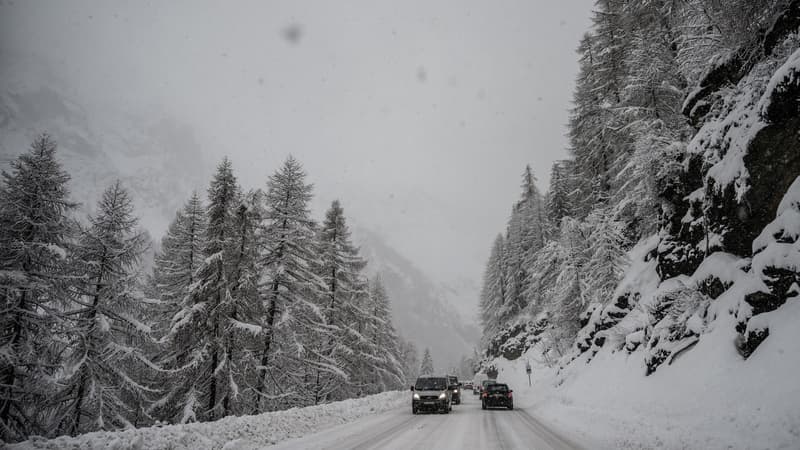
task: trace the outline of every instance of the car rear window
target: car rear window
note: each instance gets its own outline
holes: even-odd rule
[[[496,384],[492,385],[489,385],[487,388],[488,392],[507,392],[508,390],[508,386],[503,384]]]

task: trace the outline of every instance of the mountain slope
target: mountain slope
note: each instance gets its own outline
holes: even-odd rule
[[[443,371],[457,366],[462,355],[471,355],[472,349],[478,343],[479,331],[476,326],[464,323],[460,311],[456,310],[453,288],[443,287],[430,280],[425,274],[397,251],[389,246],[380,236],[367,230],[359,229],[354,233],[356,242],[361,246],[362,253],[369,262],[367,270],[371,275],[380,274],[392,301],[394,323],[401,335],[415,344],[420,352],[426,347],[430,347],[436,370]]]
[[[23,70],[20,64],[4,67],[1,72],[3,83],[0,87],[0,164],[5,169],[10,160],[26,150],[36,135],[47,131],[59,145],[58,157],[72,177],[70,185],[73,199],[81,203],[84,211],[90,211],[106,186],[118,178],[131,191],[142,225],[155,236],[161,235],[177,209],[193,189],[203,185],[207,171],[192,129],[172,118],[150,112],[138,114],[123,111],[121,105],[117,108],[92,105],[80,102],[67,94],[68,88],[39,71]]]
[[[643,238],[627,254],[625,271],[615,290],[598,301],[584,305],[570,326],[580,330],[564,357],[553,340],[553,327],[535,325],[549,321],[547,314],[520,316],[525,346],[515,361],[490,353],[485,364],[498,370],[500,379],[527,386],[524,363],[534,362],[534,387],[522,390],[541,412],[570,424],[598,441],[595,448],[796,448],[800,438],[800,387],[795,376],[800,368],[799,334],[800,310],[800,122],[800,1],[795,0],[774,14],[773,25],[731,54],[708,62],[705,73],[684,101],[683,112],[696,129],[684,145],[671,144],[678,152],[668,180],[657,192],[661,213],[658,232]],[[554,335],[571,344],[575,334]]]

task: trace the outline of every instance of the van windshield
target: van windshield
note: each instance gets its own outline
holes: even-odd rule
[[[446,390],[446,382],[445,378],[418,378],[414,389],[423,391],[427,390]]]

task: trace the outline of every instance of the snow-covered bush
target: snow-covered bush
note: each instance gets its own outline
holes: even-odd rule
[[[649,337],[645,347],[645,362],[648,375],[654,372],[658,366],[664,362],[670,362],[678,355],[696,343],[705,326],[706,311],[709,303],[708,299],[692,287],[686,286],[677,279],[674,286],[655,296],[652,302],[646,306],[650,319],[650,326],[644,331]]]

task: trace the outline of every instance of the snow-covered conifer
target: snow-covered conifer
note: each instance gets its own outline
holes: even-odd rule
[[[366,261],[359,255],[358,249],[352,243],[344,212],[339,201],[335,199],[327,212],[318,232],[318,241],[317,274],[323,285],[320,294],[319,306],[322,312],[323,323],[319,330],[321,346],[314,357],[319,363],[314,368],[315,373],[313,387],[315,404],[328,399],[335,390],[344,386],[346,381],[343,377],[349,371],[356,381],[367,369],[365,358],[372,353],[370,347],[376,343],[367,341],[365,334],[367,329],[371,311],[360,304],[368,302],[367,284],[361,273],[366,265]],[[350,367],[346,367],[346,359],[350,359]]]
[[[141,292],[137,287],[140,260],[148,245],[144,232],[139,229],[129,194],[117,181],[104,192],[97,208],[97,213],[89,218],[89,226],[81,234],[78,246],[77,271],[83,276],[75,286],[74,303],[69,312],[71,320],[66,332],[68,341],[66,349],[63,373],[58,375],[58,384],[62,386],[55,398],[58,430],[72,435],[90,431],[128,427],[140,420],[147,397],[155,393],[155,389],[142,383],[135,375],[142,365],[150,365],[141,347],[142,340],[147,339],[152,328],[140,320],[146,307]]]
[[[163,340],[170,348],[169,360],[162,361],[174,375],[176,381],[162,398],[152,406],[159,416],[167,420],[183,423],[194,420],[212,420],[223,415],[223,401],[236,393],[223,373],[227,373],[226,336],[233,301],[230,290],[231,286],[227,271],[234,252],[233,247],[234,208],[238,205],[239,189],[229,160],[225,157],[217,168],[208,190],[209,199],[206,211],[206,229],[203,252],[204,258],[200,266],[196,269],[193,283],[189,287],[188,295],[183,297],[177,313],[172,317],[170,329]]]
[[[420,366],[418,351],[415,345],[410,341],[408,341],[401,337],[399,337],[399,342],[401,359],[403,366],[403,372],[405,375],[405,381],[406,385],[410,385],[414,383],[419,374]]]
[[[256,413],[270,407],[268,400],[278,398],[286,398],[290,395],[282,389],[286,377],[295,377],[284,384],[293,385],[308,377],[307,363],[312,360],[307,359],[297,367],[298,371],[288,370],[278,362],[278,358],[305,358],[302,335],[312,332],[309,328],[320,321],[321,313],[315,302],[324,285],[314,272],[318,259],[318,253],[315,248],[315,224],[311,218],[308,204],[312,197],[313,185],[305,183],[306,174],[298,161],[290,156],[279,170],[269,177],[268,188],[265,198],[264,248],[259,265],[263,268],[259,286],[260,296],[264,304],[263,333],[259,353],[260,357],[253,409]],[[276,344],[282,344],[284,348],[278,349]]]
[[[494,241],[484,274],[479,304],[481,320],[483,327],[485,336],[492,335],[496,330],[500,328],[501,313],[506,297],[506,284],[508,277],[508,273],[506,263],[504,256],[505,248],[505,240],[502,235],[498,235]]]
[[[404,383],[405,375],[403,365],[403,355],[398,336],[392,322],[391,308],[388,294],[379,276],[370,281],[369,302],[365,311],[369,314],[368,327],[366,336],[373,353],[369,358],[375,378],[373,382],[374,386],[369,392],[374,393],[400,388]]]
[[[587,256],[585,269],[586,279],[585,284],[592,301],[598,303],[608,303],[627,265],[626,248],[626,240],[623,234],[623,224],[614,219],[613,215],[608,208],[602,208],[594,211],[587,219],[588,236],[587,243]]]
[[[426,348],[423,354],[422,361],[420,367],[420,376],[427,375],[432,375],[434,372],[434,365],[431,354],[429,348]]]
[[[155,256],[154,261],[153,280],[160,299],[165,305],[165,309],[170,317],[176,312],[183,300],[189,293],[189,289],[195,281],[195,272],[200,266],[204,259],[203,252],[206,229],[206,221],[205,210],[198,194],[195,192],[176,215],[169,227],[167,234],[162,240],[160,250]]]
[[[11,172],[3,172],[0,187],[0,326],[0,440],[11,441],[36,433],[46,433],[39,416],[44,412],[43,400],[52,386],[48,381],[53,374],[53,367],[61,362],[54,349],[56,328],[66,317],[62,314],[70,285],[66,280],[74,228],[68,216],[75,206],[69,199],[67,184],[70,178],[56,158],[56,143],[47,134],[36,137],[28,151],[10,162]]]

